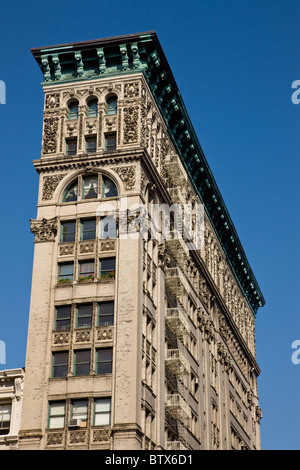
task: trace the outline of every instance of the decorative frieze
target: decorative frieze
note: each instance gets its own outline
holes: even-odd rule
[[[47,434],[47,445],[61,445],[63,442],[64,435],[63,432],[52,432]]]
[[[136,174],[135,167],[133,166],[130,166],[126,167],[120,167],[112,168],[112,170],[116,172],[119,176],[121,180],[124,185],[124,189],[127,190],[131,190],[135,187],[136,179]]]
[[[60,104],[60,94],[58,93],[52,93],[54,94],[50,94],[46,95],[45,100],[45,108],[48,109],[54,109],[59,108]]]
[[[46,154],[52,153],[56,153],[57,149],[58,128],[59,118],[57,117],[45,117],[44,120],[44,130],[43,149],[43,153]]]
[[[93,435],[93,442],[98,442],[109,441],[111,434],[111,430],[109,429],[100,429],[98,430],[94,430]]]
[[[112,340],[113,338],[113,327],[100,327],[97,331],[97,340],[99,341],[108,340]]]
[[[69,336],[70,336],[69,332],[61,332],[63,331],[55,333],[54,332],[53,343],[56,345],[61,344],[65,344],[69,343]]]
[[[42,200],[51,200],[53,196],[53,194],[58,185],[65,175],[66,174],[60,174],[56,175],[46,176],[43,179]]]
[[[126,144],[137,143],[138,139],[138,106],[128,106],[130,107],[125,107],[123,110],[123,120],[124,124],[123,129],[123,143]]]

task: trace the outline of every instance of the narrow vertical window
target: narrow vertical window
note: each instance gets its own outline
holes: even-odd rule
[[[11,415],[11,404],[1,404],[0,407],[0,435],[10,434],[9,433],[10,429]]]
[[[116,197],[118,194],[116,186],[112,180],[108,178],[104,177],[103,176],[102,185],[102,197],[105,198],[112,197]]]
[[[68,119],[72,120],[77,119],[78,119],[78,102],[74,101],[68,105]]]
[[[77,154],[77,139],[67,139],[66,142],[66,155],[68,156],[72,156]]]
[[[72,401],[71,412],[71,419],[76,419],[80,421],[80,427],[86,427],[88,416],[88,401],[87,399],[84,399],[80,400],[76,400]]]
[[[61,222],[61,234],[60,241],[63,242],[73,242],[75,241],[76,227],[76,221],[64,221],[66,222]]]
[[[53,378],[62,377],[66,377],[68,372],[68,363],[69,353],[67,352],[54,352],[52,356],[52,376]]]
[[[110,425],[111,419],[111,398],[97,398],[94,402],[94,425],[97,426],[106,426]]]
[[[77,307],[77,322],[76,324],[77,328],[87,328],[92,326],[93,314],[93,304],[91,303],[89,304],[79,304]]]
[[[86,140],[86,153],[88,154],[92,154],[96,153],[97,145],[97,141],[96,137],[87,137]]]
[[[105,150],[109,152],[112,151],[116,150],[116,133],[112,133],[110,134],[106,134],[105,137]]]
[[[80,236],[81,240],[94,240],[96,237],[96,219],[85,219],[81,221],[81,232]]]
[[[97,374],[111,374],[112,372],[113,351],[113,349],[111,348],[103,348],[97,350],[96,375]]]
[[[87,375],[90,373],[90,369],[91,351],[89,350],[79,350],[74,353],[74,375],[76,376]]]
[[[59,283],[68,282],[72,282],[73,280],[73,263],[59,263],[58,268],[58,281]]]
[[[71,305],[64,305],[62,306],[57,306],[56,308],[55,323],[55,329],[56,331],[60,331],[64,330],[69,331],[71,326]]]
[[[102,218],[100,222],[100,238],[103,239],[112,239],[116,238],[116,221],[114,216],[107,216],[103,218]]]
[[[94,278],[94,260],[85,260],[79,262],[79,281],[88,280],[93,280]]]
[[[96,99],[92,99],[88,101],[87,106],[87,117],[97,117],[98,113],[98,100]]]
[[[104,259],[100,259],[100,273],[99,271],[100,278],[109,278],[114,279],[115,277],[115,258],[102,258]]]
[[[62,402],[51,402],[50,401],[49,406],[48,429],[63,429],[65,424],[65,420],[66,406],[65,402],[61,401]]]
[[[106,107],[106,114],[112,115],[110,114],[116,114],[117,112],[117,99],[115,96],[111,96],[113,97],[108,98],[106,102],[107,106]]]
[[[83,199],[88,199],[97,198],[98,196],[98,177],[96,176],[92,176],[90,177],[85,177],[83,180]]]
[[[109,326],[114,324],[114,301],[110,301],[108,302],[102,302],[98,304],[98,326]]]

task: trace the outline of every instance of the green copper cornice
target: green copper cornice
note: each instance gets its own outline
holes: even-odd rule
[[[43,86],[78,81],[88,80],[102,77],[142,72],[146,79],[164,119],[175,146],[194,186],[204,206],[221,244],[237,281],[247,300],[255,317],[259,307],[264,305],[265,301],[248,261],[231,218],[212,174],[189,117],[172,73],[155,32],[144,33],[48,47],[32,49],[33,54],[43,73]]]

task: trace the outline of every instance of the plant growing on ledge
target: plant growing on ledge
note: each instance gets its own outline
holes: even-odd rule
[[[99,280],[114,279],[115,277],[115,271],[113,271],[115,270],[104,273],[99,276]]]
[[[94,280],[94,277],[91,273],[90,275],[84,276],[78,278],[78,282],[94,281],[92,280]]]
[[[58,284],[68,284],[72,283],[72,279],[68,278],[61,278],[63,279],[58,279]]]

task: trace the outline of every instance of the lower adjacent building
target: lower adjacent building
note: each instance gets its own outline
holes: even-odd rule
[[[9,369],[0,371],[0,450],[14,450],[18,448],[18,436],[20,427],[23,393],[24,378],[25,374],[24,369]]]
[[[30,222],[35,242],[22,417],[19,437],[21,449],[82,449],[143,450],[260,449],[260,411],[256,378],[261,372],[256,361],[255,338],[255,317],[264,300],[226,207],[195,134],[174,78],[155,32],[140,34],[32,49],[33,54],[43,73],[44,100],[42,154],[33,164],[40,177],[37,216]]]

